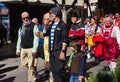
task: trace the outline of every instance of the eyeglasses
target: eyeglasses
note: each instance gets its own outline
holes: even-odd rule
[[[29,17],[25,17],[21,19],[24,19],[22,20],[29,19]]]

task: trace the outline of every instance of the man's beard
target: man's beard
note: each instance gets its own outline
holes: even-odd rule
[[[55,17],[53,17],[49,20],[54,21],[55,19]]]

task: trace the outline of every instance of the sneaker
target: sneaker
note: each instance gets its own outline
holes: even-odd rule
[[[87,56],[88,59],[92,58],[91,57],[90,53],[88,53]]]
[[[90,51],[91,50],[87,50],[85,53],[85,54],[89,60],[91,58]]]

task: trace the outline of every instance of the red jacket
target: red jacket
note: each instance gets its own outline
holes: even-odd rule
[[[85,43],[85,29],[83,28],[78,29],[80,30],[71,30],[69,31],[69,35],[73,35],[73,37],[75,37],[79,39],[80,39],[81,46],[82,45],[86,44]]]

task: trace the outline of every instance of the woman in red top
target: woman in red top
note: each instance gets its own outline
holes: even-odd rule
[[[113,25],[112,19],[110,17],[106,17],[108,18],[105,18],[104,22],[104,26],[102,27],[103,37],[104,38],[103,47],[104,53],[103,53],[105,58],[105,62],[106,61],[116,60],[119,54],[120,42],[120,31],[118,26]]]

